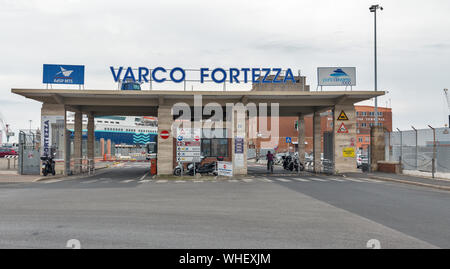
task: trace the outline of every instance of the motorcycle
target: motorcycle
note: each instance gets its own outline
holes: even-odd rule
[[[297,156],[283,156],[283,167],[285,170],[294,171],[294,170],[298,172],[299,170],[302,171],[304,170],[304,166],[299,160]]]
[[[55,164],[54,159],[53,161],[54,156],[42,156],[40,159],[43,161],[42,166],[42,174],[45,176],[49,175],[47,174],[51,174],[54,176],[56,173],[55,168]]]
[[[186,171],[183,164],[177,165],[172,173],[176,176],[187,175],[192,176],[195,174],[199,174],[204,175],[212,174],[216,176],[218,175],[217,166],[215,161],[208,163],[201,164],[201,160],[205,159],[203,158],[205,157],[201,157],[200,162],[196,162],[194,167],[194,164],[195,163],[189,163],[186,168]],[[224,159],[221,157],[216,158],[220,161]],[[195,167],[195,172],[194,174],[194,169]]]

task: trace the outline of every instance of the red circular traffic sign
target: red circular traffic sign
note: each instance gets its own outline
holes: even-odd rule
[[[167,130],[163,130],[162,132],[161,130],[160,136],[162,139],[166,139],[169,138],[169,132]]]

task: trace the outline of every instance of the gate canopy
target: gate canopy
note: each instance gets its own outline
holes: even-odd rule
[[[65,105],[69,109],[79,110],[92,112],[96,115],[134,115],[157,116],[157,109],[159,105],[172,105],[181,102],[194,106],[194,95],[201,95],[203,105],[214,102],[224,106],[228,103],[253,103],[257,104],[262,103],[279,103],[280,116],[296,116],[300,114],[309,114],[315,111],[324,111],[332,108],[338,104],[352,104],[386,94],[382,91],[375,92],[371,91],[230,91],[177,91],[147,90],[135,91],[101,90],[43,89],[21,89],[13,88],[13,93],[44,103]]]

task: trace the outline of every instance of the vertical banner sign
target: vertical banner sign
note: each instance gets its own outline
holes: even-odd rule
[[[240,137],[235,137],[235,153],[238,154],[243,154],[244,152],[244,138]]]
[[[43,84],[71,84],[84,85],[84,75],[85,67],[82,65],[65,65],[43,64]]]
[[[64,121],[64,116],[42,116],[41,119],[41,155],[44,156],[50,156],[51,152],[52,142],[52,130],[53,126],[51,125],[55,124],[59,121],[65,122]]]

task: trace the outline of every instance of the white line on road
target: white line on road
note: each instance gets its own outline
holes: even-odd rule
[[[166,183],[169,181],[167,180],[157,180],[156,183]],[[141,180],[144,181],[146,180]]]
[[[345,182],[346,181],[341,179],[335,178],[326,178],[333,181],[341,182]]]
[[[363,181],[357,179],[345,177],[346,180],[357,182],[361,183],[365,181]]]
[[[249,183],[249,182],[253,182],[253,179],[247,178],[242,179],[243,181]]]
[[[381,181],[371,179],[363,178],[359,178],[356,180],[359,180],[363,182],[376,183],[380,183]],[[354,179],[353,177],[352,179]]]
[[[152,181],[153,180],[141,180],[138,182],[143,183],[148,183]]]
[[[264,182],[271,182],[269,183],[273,182],[273,181],[264,177],[260,178],[257,179]]]
[[[184,183],[187,181],[181,180],[176,180],[175,183]]]
[[[131,179],[129,180],[124,180],[119,182],[122,183],[128,183],[136,180]]]
[[[302,182],[309,182],[309,180],[301,178],[294,178],[294,180]]]
[[[283,182],[290,182],[292,181],[287,179],[281,178],[274,178],[277,180]]]
[[[54,183],[59,182],[64,180],[62,179],[57,179],[53,180],[50,180],[42,182],[45,184]]]
[[[93,183],[98,181],[98,179],[94,180],[92,180],[84,181],[80,182],[80,184],[88,184]]]
[[[195,180],[192,182],[197,183],[201,183],[205,181],[201,180]]]
[[[239,182],[239,181],[235,179],[232,179],[228,180],[228,182]]]
[[[317,178],[307,178],[310,180],[322,182],[326,182],[328,181],[323,179]]]
[[[143,175],[140,179],[141,181],[145,179],[144,178],[151,172],[149,171]]]

